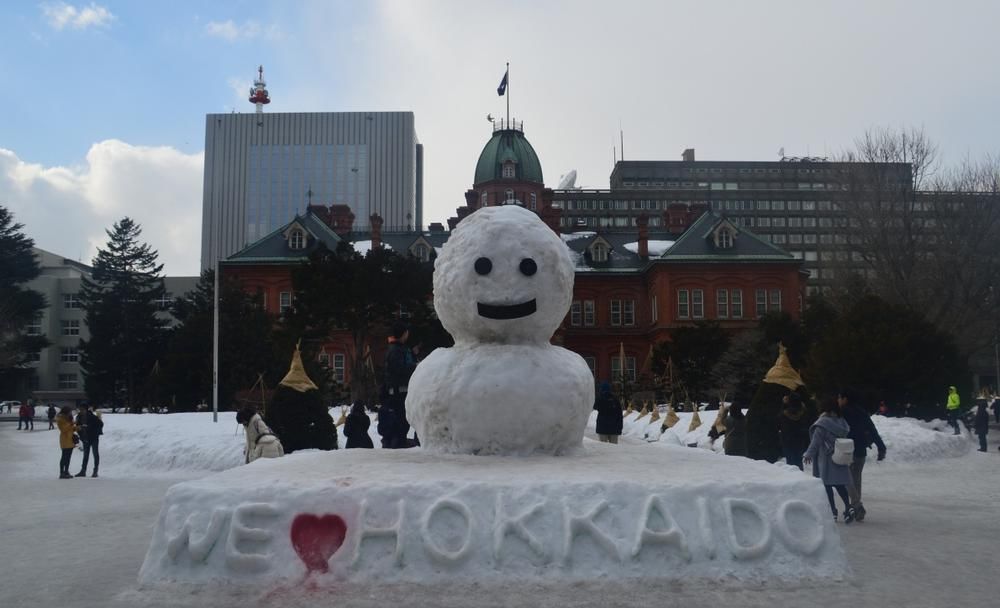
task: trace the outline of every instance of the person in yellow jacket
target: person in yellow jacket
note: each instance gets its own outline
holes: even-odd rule
[[[946,405],[947,411],[948,419],[954,430],[954,435],[959,435],[960,433],[958,422],[959,413],[961,402],[955,386],[950,386]]]
[[[72,410],[69,406],[64,406],[56,417],[56,421],[59,431],[59,444],[61,449],[60,470],[60,479],[72,479],[72,475],[69,472],[70,463],[75,445],[74,441],[74,437],[77,427],[73,421]]]

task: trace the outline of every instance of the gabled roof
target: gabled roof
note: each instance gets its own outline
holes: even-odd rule
[[[225,263],[266,263],[296,261],[305,261],[321,242],[332,251],[336,250],[338,244],[342,239],[318,217],[309,210],[303,214],[295,216],[291,221],[226,259]],[[290,249],[286,234],[296,222],[307,234],[307,242],[304,249]]]
[[[423,241],[439,254],[441,249],[447,241],[450,235],[450,232],[417,232],[386,234],[382,235],[382,241],[397,252],[407,256],[412,246],[419,241]]]
[[[578,231],[559,235],[569,248],[577,272],[609,272],[613,273],[636,272],[644,268],[648,262],[636,253],[637,232],[603,232],[599,234],[593,231]],[[586,253],[593,243],[602,241],[608,244],[610,248],[607,262],[593,262]],[[674,238],[668,233],[650,231],[649,239],[658,243],[670,242]]]
[[[744,227],[736,225],[723,216],[708,210],[694,222],[677,240],[672,246],[657,259],[662,261],[733,262],[786,262],[796,260],[791,254],[759,237]],[[717,248],[714,243],[713,232],[724,222],[737,231],[731,248]]]

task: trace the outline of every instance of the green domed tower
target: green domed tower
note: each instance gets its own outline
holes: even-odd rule
[[[543,172],[536,152],[524,134],[523,122],[498,120],[493,122],[493,132],[480,154],[476,167],[472,189],[465,193],[466,207],[458,210],[458,217],[448,220],[452,228],[464,217],[482,207],[509,204],[517,204],[538,213],[547,224],[557,230],[560,213],[551,207],[552,191],[544,186]]]

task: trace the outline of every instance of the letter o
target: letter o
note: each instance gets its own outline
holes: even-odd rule
[[[780,505],[777,512],[777,519],[775,527],[785,544],[789,549],[804,555],[811,555],[821,548],[825,539],[825,533],[822,517],[813,504],[801,500],[788,500]],[[804,511],[816,521],[815,529],[817,534],[804,538],[793,533],[789,523],[788,512],[794,508],[798,508]]]
[[[454,564],[464,559],[472,548],[472,512],[465,504],[449,498],[443,498],[432,504],[424,514],[421,524],[421,533],[424,543],[424,549],[433,560],[446,563]],[[466,523],[466,533],[461,547],[454,551],[450,551],[437,545],[430,533],[431,520],[436,512],[444,509],[450,509],[462,516]]]

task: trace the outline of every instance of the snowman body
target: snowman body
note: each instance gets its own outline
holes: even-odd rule
[[[434,307],[443,325],[455,339],[455,347],[438,349],[419,364],[410,380],[406,402],[407,416],[427,449],[456,453],[525,455],[535,453],[560,454],[580,445],[594,399],[594,381],[588,365],[579,355],[548,343],[571,305],[574,269],[564,242],[532,212],[513,205],[480,209],[462,220],[434,263]]]

